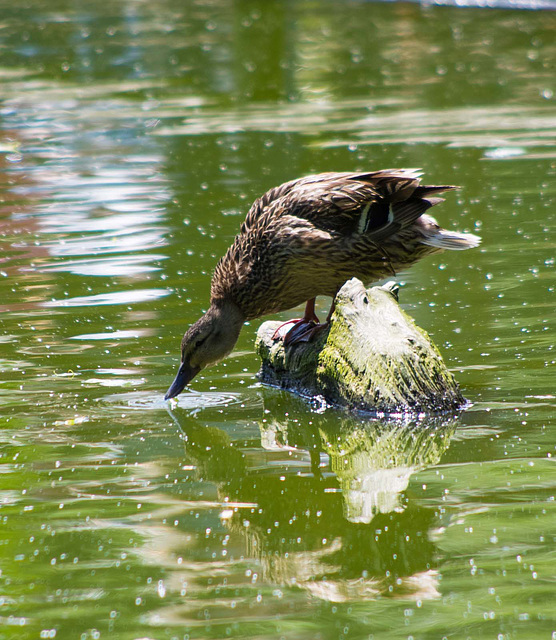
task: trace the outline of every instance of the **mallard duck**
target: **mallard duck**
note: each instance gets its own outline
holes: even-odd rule
[[[465,249],[477,246],[481,240],[476,235],[443,230],[425,211],[444,200],[435,195],[456,188],[452,186],[425,186],[420,184],[420,173],[415,170],[398,169],[356,173],[322,173],[291,181],[270,190],[253,203],[233,243],[217,264],[212,278],[210,307],[205,314],[186,331],[181,344],[181,366],[164,399],[176,397],[202,369],[224,358],[232,351],[245,321],[286,310],[306,302],[305,314],[285,337],[291,342],[308,338],[319,327],[313,306],[317,295],[334,296],[347,279],[356,277],[368,283],[393,275],[427,255],[447,249]]]

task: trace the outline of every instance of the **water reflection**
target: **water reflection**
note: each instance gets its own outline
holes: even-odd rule
[[[407,108],[407,102],[402,107],[393,100],[355,100],[327,99],[319,101],[306,101],[283,106],[254,104],[240,109],[224,110],[207,108],[203,112],[170,127],[159,127],[152,134],[156,136],[200,135],[255,131],[290,133],[300,132],[322,138],[314,142],[315,146],[322,148],[410,143],[435,143],[446,144],[453,148],[462,147],[486,148],[485,156],[494,159],[503,159],[519,155],[537,159],[538,153],[527,153],[526,148],[548,149],[543,152],[543,157],[554,157],[553,140],[545,137],[546,133],[553,132],[556,126],[554,111],[550,106],[527,109],[505,105],[500,107],[482,108],[416,110]]]
[[[554,263],[553,220],[554,181],[553,32],[548,13],[425,7],[365,2],[162,1],[0,2],[0,233],[3,247],[0,257],[0,399],[2,567],[0,578],[0,634],[31,640],[41,637],[297,638],[382,637],[550,637],[556,627],[552,614],[555,516],[553,326]],[[404,304],[437,341],[473,406],[453,435],[451,425],[381,425],[312,412],[291,398],[255,385],[254,325],[241,336],[237,352],[197,382],[174,412],[180,432],[162,399],[182,331],[207,305],[211,269],[230,243],[251,200],[278,183],[314,171],[359,169],[421,165],[429,176],[464,186],[438,213],[460,229],[478,227],[485,240],[480,252],[420,263],[410,274]]]
[[[222,429],[201,427],[177,410],[174,416],[184,434],[185,454],[198,479],[215,483],[221,507],[220,520],[233,537],[243,539],[249,557],[261,563],[264,580],[277,585],[295,586],[325,600],[343,602],[352,599],[372,599],[382,595],[419,599],[439,597],[435,546],[431,539],[432,529],[438,525],[434,511],[414,504],[407,493],[411,474],[438,463],[449,445],[455,426],[454,422],[418,423],[409,424],[366,421],[340,415],[314,414],[309,424],[296,420],[294,411],[282,420],[274,419],[280,404],[265,398],[266,418],[259,422],[262,448],[241,448]]]
[[[81,296],[59,300],[52,300],[44,302],[42,306],[49,307],[71,307],[107,305],[118,304],[127,304],[157,299],[169,295],[171,291],[163,289],[133,289],[135,290],[124,292],[116,292],[106,293],[88,296]]]

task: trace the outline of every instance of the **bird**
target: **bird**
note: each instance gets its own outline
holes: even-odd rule
[[[291,344],[310,339],[321,327],[315,314],[315,298],[320,295],[334,297],[345,282],[355,276],[367,284],[394,275],[426,256],[446,250],[460,250],[479,246],[480,238],[472,233],[460,233],[444,229],[425,211],[444,200],[436,195],[458,187],[421,185],[421,172],[416,169],[389,169],[369,172],[325,172],[293,180],[271,189],[254,201],[232,244],[217,264],[212,277],[210,305],[206,313],[185,332],[181,345],[181,363],[176,376],[165,396],[166,400],[176,397],[202,369],[225,358],[235,346],[244,322],[293,308],[306,302],[304,317],[294,322],[284,339]]]

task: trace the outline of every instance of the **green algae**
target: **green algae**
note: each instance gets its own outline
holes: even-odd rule
[[[273,339],[277,323],[267,322],[259,329],[256,346],[262,361],[260,376],[262,381],[309,396],[321,396],[330,404],[379,413],[432,413],[458,410],[465,401],[454,378],[447,368],[439,351],[429,336],[399,305],[391,286],[366,288],[355,278],[345,284],[336,297],[336,307],[328,329],[317,334],[314,341],[297,343],[284,348],[282,339]]]

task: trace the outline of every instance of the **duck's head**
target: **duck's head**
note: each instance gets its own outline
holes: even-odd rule
[[[165,395],[166,400],[173,398],[180,394],[188,383],[204,368],[221,360],[231,352],[238,338],[244,319],[238,307],[233,303],[219,304],[213,303],[206,313],[188,329],[183,338],[181,346],[181,363],[177,374],[172,384]]]

